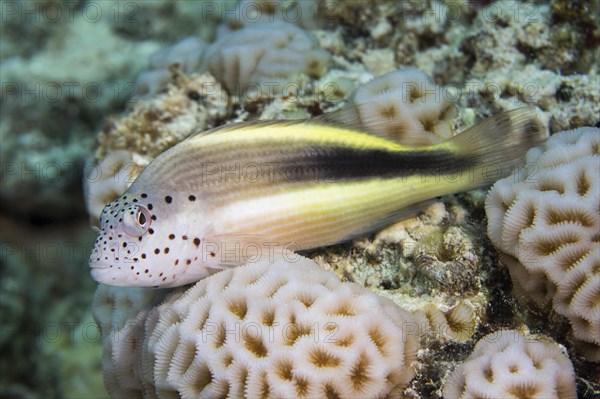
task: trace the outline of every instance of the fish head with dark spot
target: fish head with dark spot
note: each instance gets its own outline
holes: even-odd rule
[[[203,230],[199,221],[201,212],[186,199],[190,196],[164,195],[155,195],[128,192],[104,208],[101,215],[99,233],[91,253],[89,261],[92,278],[98,282],[109,285],[120,286],[173,287],[191,283],[207,276],[210,260],[201,245],[204,237],[198,232]]]

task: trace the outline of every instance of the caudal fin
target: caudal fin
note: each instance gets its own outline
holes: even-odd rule
[[[450,146],[456,153],[470,157],[476,166],[474,172],[475,184],[480,186],[490,184],[503,177],[510,174],[514,168],[523,158],[526,152],[531,148],[544,142],[548,136],[548,132],[537,116],[535,108],[531,107],[525,107],[497,114],[488,118],[453,138],[442,144],[442,146]]]

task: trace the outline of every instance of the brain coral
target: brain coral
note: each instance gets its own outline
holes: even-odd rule
[[[415,68],[401,68],[378,77],[359,87],[351,94],[350,103],[355,104],[359,119],[364,126],[378,133],[401,136],[403,144],[431,144],[438,143],[452,136],[452,121],[456,114],[454,106],[449,100],[449,96],[443,88],[436,85],[428,75]]]
[[[583,342],[586,356],[592,361],[600,361],[600,129],[586,127],[553,135],[544,146],[530,150],[527,155],[527,168],[518,169],[513,176],[498,181],[489,192],[486,202],[486,210],[488,218],[488,234],[494,245],[504,252],[504,262],[509,268],[515,291],[518,296],[531,299],[542,307],[551,301],[554,309],[570,321],[575,338]]]
[[[136,287],[124,289],[103,285],[99,285],[93,300],[93,315],[100,329],[103,339],[103,352],[102,363],[104,374],[104,384],[111,397],[125,397],[130,398],[141,397],[140,387],[141,383],[137,373],[137,358],[140,347],[137,336],[143,328],[144,318],[147,314],[151,303],[160,301],[164,295],[164,291]]]
[[[560,347],[548,339],[536,339],[532,337],[526,337],[513,330],[502,330],[483,337],[476,345],[473,351],[466,361],[455,370],[446,381],[443,394],[445,399],[478,397],[483,398],[521,398],[525,399],[542,398],[546,399],[557,398],[576,398],[575,377],[572,363]]]
[[[151,59],[150,70],[143,72],[138,78],[138,93],[142,95],[154,94],[164,87],[169,77],[168,66],[177,62],[185,73],[210,71],[231,94],[243,93],[250,88],[267,94],[280,93],[288,82],[292,87],[296,76],[303,73],[315,77],[321,76],[326,70],[331,55],[326,51],[318,48],[318,44],[315,38],[307,32],[297,26],[281,21],[271,23],[252,24],[240,29],[225,33],[215,42],[207,46],[201,41],[189,38],[159,51]]]
[[[415,374],[413,368],[419,343],[416,320],[410,313],[359,285],[341,282],[334,273],[324,270],[308,259],[300,258],[295,262],[280,260],[253,264],[223,271],[199,282],[184,292],[180,290],[169,296],[158,307],[140,306],[140,295],[136,292],[133,302],[138,313],[129,311],[127,322],[116,312],[112,294],[100,287],[93,306],[98,324],[111,327],[110,334],[104,334],[105,382],[111,396],[194,397],[381,397],[388,394],[399,394]],[[145,303],[156,302],[156,298],[145,294]],[[120,303],[127,303],[120,295]]]
[[[234,92],[242,90],[251,85],[258,85],[264,90],[268,90],[269,86],[262,86],[268,83],[275,92],[281,92],[284,85],[294,78],[296,74],[302,73],[316,77],[320,76],[325,72],[330,56],[327,51],[317,48],[318,43],[310,34],[294,25],[280,22],[281,23],[251,25],[242,29],[229,33],[210,46],[206,51],[201,68],[209,71],[229,90]]]

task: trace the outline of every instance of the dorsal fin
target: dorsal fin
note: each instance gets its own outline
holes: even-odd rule
[[[356,104],[348,104],[338,110],[326,113],[311,119],[310,120],[311,123],[324,124],[345,128],[349,130],[362,131],[369,133],[371,132],[365,130],[363,122],[360,117]]]
[[[360,112],[359,107],[363,108],[380,108],[384,107],[379,103],[374,101],[371,101],[359,104],[349,104],[335,111],[330,112],[311,119],[279,120],[256,120],[252,121],[236,122],[203,131],[199,131],[191,134],[187,139],[191,139],[195,137],[221,133],[243,128],[256,128],[277,125],[284,126],[288,126],[296,124],[313,124],[328,125],[368,134],[405,145],[409,145],[414,144],[414,137],[423,137],[423,140],[432,138],[419,131],[412,132],[405,130],[401,131],[395,131],[390,125],[390,121],[378,116],[377,112]],[[432,144],[431,140],[422,142],[427,145]],[[439,139],[440,142],[444,140]]]
[[[299,120],[259,120],[249,121],[235,122],[205,130],[196,131],[185,139],[188,140],[198,136],[205,136],[218,133],[222,133],[227,132],[238,129],[245,128],[256,128],[270,126],[274,125],[287,126],[295,124],[304,123],[309,120],[301,119]]]

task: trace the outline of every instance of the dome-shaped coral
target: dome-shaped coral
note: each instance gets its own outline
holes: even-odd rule
[[[207,49],[200,68],[209,71],[231,92],[242,92],[251,85],[266,93],[281,92],[285,84],[290,84],[290,79],[301,72],[313,76],[319,76],[323,74],[330,57],[328,52],[317,48],[317,42],[313,37],[303,30],[293,25],[281,22],[276,23],[251,25],[240,30],[231,32],[214,43]]]
[[[513,330],[502,330],[483,337],[476,345],[470,356],[448,378],[444,386],[444,399],[477,397],[486,398],[527,398],[562,399],[576,397],[574,369],[571,362],[558,345],[548,339],[536,339],[532,337],[526,337]]]
[[[494,245],[502,251],[504,263],[508,266],[516,293],[520,297],[528,297],[542,307],[552,301],[553,308],[560,314],[568,318],[573,328],[574,336],[585,343],[587,357],[591,360],[600,361],[600,128],[582,128],[576,130],[558,133],[552,136],[543,147],[534,148],[527,153],[527,167],[518,169],[513,175],[497,182],[492,188],[486,200],[486,210],[488,218],[488,234]]]
[[[318,48],[316,40],[312,35],[297,26],[281,21],[271,23],[250,24],[240,29],[225,33],[215,42],[207,46],[203,42],[193,38],[187,38],[154,54],[151,58],[150,69],[142,73],[138,78],[138,94],[143,95],[154,94],[166,86],[169,78],[169,65],[177,63],[184,73],[209,71],[231,94],[250,95],[247,91],[251,89],[253,97],[262,94],[270,95],[297,88],[296,75],[304,73],[310,76],[319,77],[325,72],[330,56],[328,52]]]
[[[165,291],[160,291],[144,288],[128,288],[124,289],[100,284],[93,299],[93,314],[103,338],[103,355],[102,360],[104,375],[104,383],[109,393],[114,397],[126,397],[131,398],[140,397],[141,382],[137,368],[137,362],[141,339],[136,336],[142,332],[145,319],[151,304],[161,300]]]
[[[351,95],[351,103],[355,104],[361,123],[370,130],[382,134],[394,135],[406,144],[435,144],[452,137],[452,121],[456,114],[455,109],[446,90],[436,85],[428,75],[415,68],[402,68],[380,76],[357,88]]]
[[[379,397],[402,390],[415,375],[413,367],[420,338],[416,319],[408,312],[359,285],[341,282],[334,273],[323,270],[310,260],[303,258],[294,263],[282,259],[226,270],[201,281],[186,291],[169,296],[161,305],[152,309],[145,307],[119,330],[114,330],[105,341],[105,367],[107,387],[112,396],[134,393],[154,394],[159,397],[211,397],[220,396],[243,397]],[[97,295],[95,307],[102,307],[104,295]],[[111,312],[96,311],[102,320]],[[127,334],[128,343],[118,339]]]

